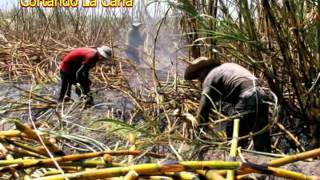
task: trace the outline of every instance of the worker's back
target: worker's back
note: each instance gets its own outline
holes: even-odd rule
[[[85,65],[89,68],[92,68],[99,59],[98,58],[98,53],[96,49],[94,48],[78,48],[74,49],[64,56],[60,65],[60,69],[64,72],[70,74],[74,74],[75,76],[76,71],[82,66],[80,65]]]
[[[130,46],[136,48],[139,46],[143,45],[143,41],[144,42],[142,33],[141,33],[139,28],[132,27],[128,32],[127,42],[129,47]]]
[[[225,63],[212,69],[206,77],[205,81],[204,79],[203,87],[213,87],[221,94],[222,100],[231,103],[236,103],[240,94],[244,92],[244,91],[254,87],[255,83],[257,83],[257,79],[253,74],[243,67],[235,63]]]

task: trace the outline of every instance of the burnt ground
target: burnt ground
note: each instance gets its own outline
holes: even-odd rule
[[[76,151],[80,151],[85,148],[77,144],[82,141],[72,140],[72,136],[79,137],[85,137],[92,138],[101,144],[90,142],[87,144],[93,144],[92,149],[101,150],[110,148],[111,149],[115,147],[118,142],[119,136],[107,133],[109,126],[97,123],[94,132],[85,128],[92,119],[97,119],[109,117],[114,117],[124,121],[125,122],[129,117],[130,112],[133,108],[133,105],[128,98],[125,97],[120,93],[114,90],[98,90],[94,96],[96,105],[88,109],[84,109],[66,114],[70,117],[65,118],[64,127],[65,131],[62,131],[60,135],[67,139],[69,138],[70,141],[65,140],[63,148],[68,149],[67,152],[71,153]],[[25,99],[21,97],[21,91],[14,88],[12,83],[0,84],[0,102],[1,112],[2,130],[13,128],[10,124],[3,123],[6,118],[19,118],[28,123],[28,118],[29,116],[27,112],[14,112],[6,113],[3,111],[9,105],[2,103],[4,99],[9,99],[19,101],[25,101]],[[308,175],[316,175],[320,176],[320,160],[316,160],[311,162],[301,161],[281,167],[285,169],[290,170]],[[228,155],[228,151],[215,151],[208,151],[204,156],[204,160],[227,160]],[[263,164],[274,158],[272,158],[265,156],[248,153],[243,153],[244,158],[253,163],[259,164]],[[50,98],[57,96],[58,85],[52,84],[40,88],[37,93],[47,96],[48,92],[52,92]],[[268,179],[284,179],[282,178],[276,178],[273,176],[250,175],[251,178]],[[54,117],[46,122],[40,118],[37,122],[52,124],[57,124]],[[20,88],[28,89],[31,85],[19,85]],[[34,118],[38,118],[40,114],[37,114],[34,110]],[[55,130],[61,130],[57,127],[51,127]],[[72,94],[76,101],[77,101],[76,95]],[[41,127],[45,130],[45,125]],[[90,141],[90,138],[85,140]]]

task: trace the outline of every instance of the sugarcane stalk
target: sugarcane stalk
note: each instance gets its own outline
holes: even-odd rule
[[[78,161],[80,160],[98,157],[104,156],[102,155],[107,154],[115,156],[132,155],[136,156],[142,154],[142,152],[136,150],[136,151],[121,150],[119,151],[109,151],[90,153],[84,154],[80,154],[68,155],[59,157],[52,159],[51,158],[45,159],[34,159],[16,160],[8,161],[4,160],[0,160],[0,167],[2,166],[6,166],[15,164],[19,164],[20,168],[28,168],[33,167],[39,165],[48,166],[52,165],[55,161],[58,162]],[[156,155],[152,153],[146,153],[147,157],[149,155],[153,156],[154,155],[157,157],[161,156],[162,157],[161,155]]]
[[[63,162],[59,163],[59,164],[64,171],[67,172],[76,172],[83,168],[93,168],[102,167],[106,168],[113,167],[120,167],[125,166],[125,165],[118,163],[106,163],[100,160],[84,160],[86,161],[74,162]],[[13,169],[18,170],[25,169],[29,162],[29,164],[37,163],[36,161],[32,159],[24,160],[15,160],[13,159],[9,161],[12,162],[12,163],[6,166],[1,167],[0,170],[0,174],[3,173],[10,171]],[[35,166],[41,166],[49,168],[51,167],[55,167],[54,163],[50,163],[52,164],[41,165],[43,164],[38,164]],[[61,170],[60,173],[57,174],[61,174]]]
[[[108,163],[112,163],[112,156],[109,154],[104,154],[103,157],[104,162]]]
[[[139,175],[136,171],[132,170],[130,171],[129,171],[127,175],[122,179],[127,180],[133,180],[137,179],[137,178]]]
[[[107,168],[108,167],[123,167],[128,165],[126,164],[125,164],[114,162],[108,162],[100,160],[93,160],[89,159],[87,160],[76,161],[70,162],[61,162],[60,165],[65,166],[75,166],[87,168],[103,167]]]
[[[320,177],[314,176],[310,176],[299,173],[292,171],[278,168],[272,167],[268,167],[268,169],[272,171],[274,176],[280,177],[293,179],[302,180],[320,180]]]
[[[319,157],[320,155],[320,148],[319,148],[317,149],[316,149],[304,152],[294,155],[290,155],[286,157],[281,158],[269,161],[267,164],[267,166],[273,167],[277,167],[285,165],[291,163],[303,160],[310,158]],[[251,173],[257,172],[253,169],[243,169],[236,172],[238,173],[236,174],[241,175]]]
[[[47,158],[47,157],[37,153],[31,151],[25,150],[21,148],[19,148],[12,146],[6,146],[7,149],[12,152],[16,154],[17,155],[26,156],[38,158]]]
[[[11,168],[9,169],[8,169],[12,175],[12,176],[14,179],[18,179],[19,177],[19,175],[17,171],[15,170],[17,169]],[[9,161],[14,159],[14,158],[11,154],[7,154],[6,156],[6,160],[10,160]]]
[[[136,144],[136,139],[134,134],[133,133],[129,133],[129,145],[131,145],[130,149],[128,150],[136,150],[136,146],[135,142]],[[134,158],[134,156],[130,155],[128,157],[128,164],[132,164],[132,162]]]
[[[234,121],[233,132],[233,136],[232,143],[230,151],[230,153],[229,157],[231,161],[235,161],[237,154],[238,141],[239,133],[239,124],[240,120],[239,119],[235,119]],[[227,180],[233,180],[235,177],[235,171],[233,170],[228,170],[227,173]]]
[[[163,176],[150,176],[145,178],[141,177],[141,179],[139,176],[138,180],[175,180],[171,177]]]
[[[10,137],[22,137],[26,135],[20,131],[16,130],[10,130],[8,131],[0,131],[0,139],[2,139]]]
[[[200,180],[200,179],[196,174],[189,172],[167,172],[169,173],[164,173],[164,175],[172,177],[174,179],[189,180]]]
[[[86,179],[90,180],[91,179],[103,178],[116,177],[122,176],[126,174],[131,170],[135,171],[140,175],[146,175],[154,173],[174,172],[189,171],[200,169],[236,169],[240,167],[242,163],[236,162],[212,161],[184,161],[182,162],[172,162],[161,164],[148,164],[134,165],[127,167],[119,167],[102,169],[98,169],[90,170],[82,172],[74,173],[69,173],[64,175],[57,175],[39,178],[34,179],[37,180],[63,180],[65,177],[71,179],[75,179],[79,180]]]
[[[250,168],[251,168],[255,170],[253,172],[257,173],[273,175],[274,176],[286,178],[301,180],[319,180],[320,178],[319,176],[311,176],[305,175],[301,173],[299,173],[292,171],[279,168],[273,167],[264,166],[258,167],[253,167],[252,164],[248,164],[244,163],[244,166],[248,165],[250,170]]]
[[[44,176],[42,177],[54,175],[61,174],[61,172],[57,170],[51,170],[46,172],[42,175]]]
[[[187,168],[189,170],[207,169],[237,169],[242,166],[240,162],[234,162],[216,161],[184,161],[179,163],[180,164]]]
[[[311,158],[320,157],[320,148],[318,148],[316,149],[304,152],[294,155],[290,155],[286,157],[281,158],[269,161],[268,164],[269,166],[273,166],[276,167],[291,163],[298,161],[305,160]]]
[[[274,167],[269,167],[266,165],[259,165],[247,162],[248,163],[243,163],[243,165],[241,168],[241,170],[245,170],[247,172],[257,173],[264,174],[272,175],[274,176],[287,178],[296,179],[313,180],[318,179],[316,180],[320,179],[320,176],[310,176],[299,173],[292,171]],[[237,179],[241,178],[242,176],[243,175],[239,176],[238,175]]]
[[[24,144],[18,141],[14,141],[10,139],[6,138],[5,141],[8,143],[21,148],[27,151],[29,151],[36,154],[40,155],[45,156],[45,158],[47,157],[47,153],[43,151],[41,151],[35,147],[29,146],[31,145]]]
[[[208,180],[223,180],[226,179],[222,176],[226,174],[224,170],[205,170],[207,171],[203,170],[196,170],[195,172],[200,175],[204,177]]]
[[[158,164],[151,164],[149,165],[135,165],[135,167],[130,167],[116,168],[98,169],[94,169],[82,172],[72,173],[65,174],[64,176],[60,175],[56,175],[38,178],[34,179],[37,180],[63,180],[66,178],[71,179],[86,180],[84,179],[90,180],[115,177],[123,176],[129,172],[129,171],[133,170],[140,174],[146,174],[160,171]]]
[[[40,141],[38,136],[34,130],[27,126],[16,120],[15,123],[17,129],[24,133],[30,138],[35,140]],[[52,152],[56,154],[64,154],[57,146],[52,143],[46,138],[42,138],[43,141],[47,148]]]

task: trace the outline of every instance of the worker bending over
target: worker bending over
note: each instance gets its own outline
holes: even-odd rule
[[[93,97],[89,94],[90,90],[91,82],[89,78],[89,70],[94,67],[95,67],[96,63],[105,61],[111,59],[111,49],[106,46],[102,46],[97,48],[78,48],[73,50],[64,56],[60,65],[61,83],[61,87],[59,99],[58,98],[59,102],[70,100],[71,92],[71,86],[79,83],[80,87],[76,87],[76,92],[78,96],[85,95],[87,96],[87,100],[86,105],[93,105]]]
[[[185,72],[185,79],[188,80],[198,79],[203,83],[203,87],[198,114],[198,118],[200,119],[200,125],[206,124],[208,121],[210,111],[213,106],[212,101],[220,101],[232,104],[234,110],[240,117],[240,122],[239,137],[247,135],[251,132],[254,133],[261,130],[268,125],[268,106],[265,102],[271,99],[269,97],[261,86],[257,78],[245,68],[235,63],[227,63],[221,64],[205,57],[199,57],[192,64],[188,66]],[[269,152],[271,151],[271,145],[269,133],[269,129],[264,132],[265,133],[253,136],[255,150]],[[229,123],[227,126],[227,135],[230,139],[232,137],[233,123]],[[247,144],[246,140],[239,141],[239,145],[244,148]]]

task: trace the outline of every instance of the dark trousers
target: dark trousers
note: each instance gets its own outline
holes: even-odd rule
[[[79,83],[80,85],[80,90],[77,86],[76,90],[76,94],[80,97],[83,94],[87,96],[88,98],[87,104],[91,104],[93,103],[93,99],[91,95],[89,95],[91,82],[88,77],[88,73],[87,73],[77,81],[74,73],[71,73],[69,74],[62,71],[60,71],[61,81],[61,86],[59,98],[59,102],[62,102],[65,97],[66,99],[64,100],[66,100],[70,99],[71,93],[71,88],[73,84]]]
[[[253,90],[248,90],[241,95],[240,95],[239,100],[235,105],[235,112],[243,114],[240,118],[239,137],[247,135],[251,132],[253,133],[257,132],[261,130],[268,125],[269,120],[268,119],[268,111],[269,105],[263,102],[269,100],[269,98],[263,90],[259,88],[255,89],[257,90],[251,89]],[[257,135],[253,136],[254,145],[254,149],[258,151],[271,152],[271,147],[270,132],[268,128],[264,133]],[[227,136],[232,138],[233,130],[233,123],[229,123],[227,127]],[[244,149],[248,144],[247,139],[239,141],[239,146],[242,146]]]
[[[140,64],[140,61],[139,50],[133,47],[128,47],[126,51],[126,53],[129,59],[134,61],[135,63]]]

